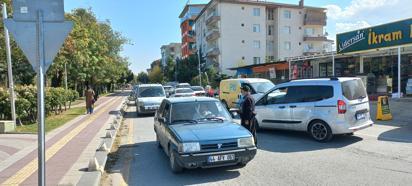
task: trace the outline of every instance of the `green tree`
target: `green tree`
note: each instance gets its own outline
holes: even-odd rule
[[[143,83],[144,84],[149,82],[149,77],[147,73],[145,72],[140,72],[137,76],[137,80],[139,83]]]
[[[164,77],[164,75],[160,66],[156,65],[151,71],[148,75],[149,79],[150,82],[153,83],[163,83]]]

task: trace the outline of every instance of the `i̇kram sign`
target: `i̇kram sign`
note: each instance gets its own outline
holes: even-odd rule
[[[377,26],[344,33],[337,35],[337,53],[341,54],[344,53],[349,53],[362,51],[382,48],[399,46],[403,45],[412,44],[412,19],[409,19],[400,21]]]

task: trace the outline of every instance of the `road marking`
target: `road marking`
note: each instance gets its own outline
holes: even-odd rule
[[[106,108],[100,110],[78,126],[73,130],[70,132],[49,148],[47,149],[46,154],[46,162],[51,158],[69,142],[76,136],[85,128],[97,118],[110,108],[109,106],[120,99],[122,98],[115,98],[107,104]],[[18,185],[22,183],[36,171],[38,170],[38,162],[37,158],[35,159],[34,159],[29,163],[4,182],[3,183],[2,185]]]

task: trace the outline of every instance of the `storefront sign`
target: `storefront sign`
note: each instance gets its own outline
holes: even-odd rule
[[[412,18],[410,19],[400,21],[377,26],[344,33],[338,34],[336,39],[337,43],[337,53],[341,54],[346,53],[356,52],[368,50],[375,49],[390,47],[412,44]]]
[[[379,120],[391,120],[392,118],[392,117],[389,105],[389,100],[387,96],[381,96],[379,97],[378,97],[377,114],[376,119]]]

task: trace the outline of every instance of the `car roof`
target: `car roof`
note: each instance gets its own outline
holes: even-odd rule
[[[353,80],[357,80],[361,78],[353,77],[340,77],[338,78],[320,78],[304,79],[292,80],[286,83],[279,84],[278,86],[282,86],[301,85],[330,85],[339,84],[343,82]]]
[[[154,87],[161,86],[162,88],[162,85],[160,84],[142,84],[138,86],[141,87]]]
[[[235,79],[227,79],[222,81],[237,81],[250,83],[265,82],[269,82],[271,81],[267,79],[257,78],[239,78]]]
[[[220,101],[214,98],[206,97],[180,97],[178,98],[167,98],[166,100],[172,104],[176,103],[180,103],[195,102],[201,102],[216,101]]]
[[[180,83],[177,85],[191,85],[188,83]]]
[[[201,86],[190,86],[193,88],[204,88]]]

